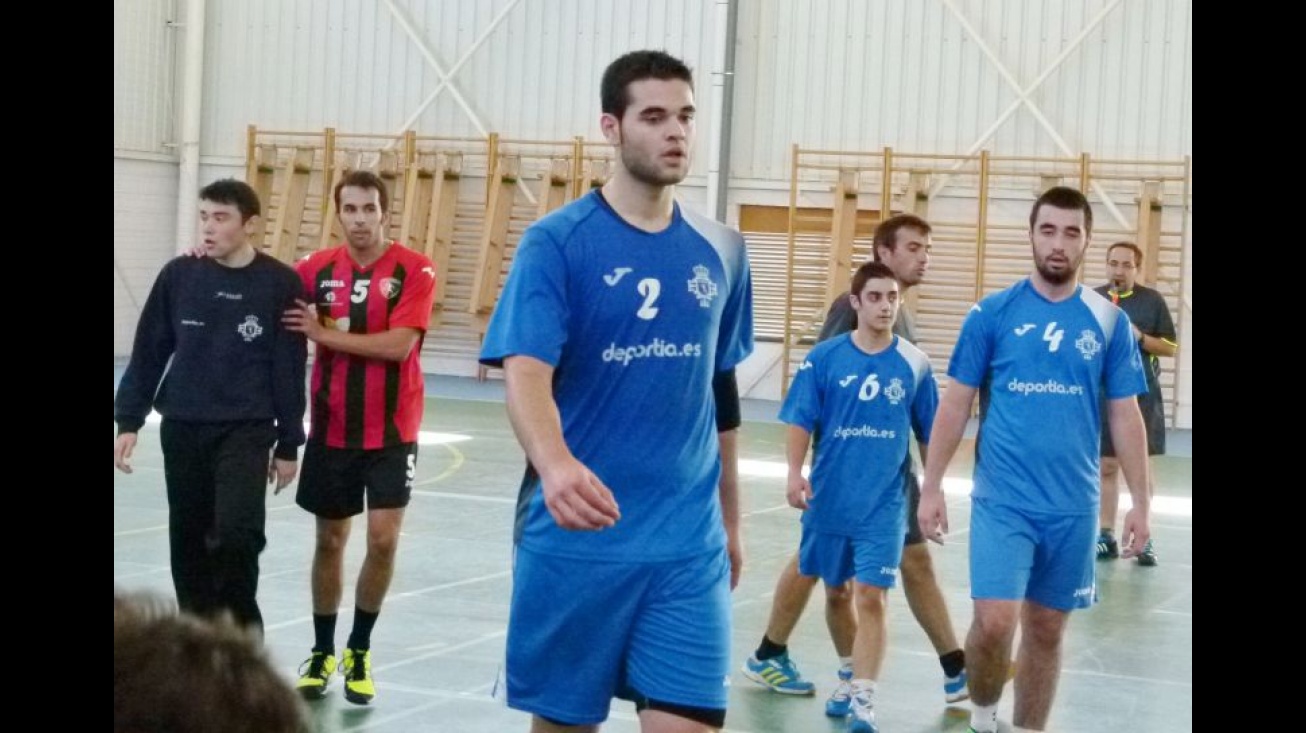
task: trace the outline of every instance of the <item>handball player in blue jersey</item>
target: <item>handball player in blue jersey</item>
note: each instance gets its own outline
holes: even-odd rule
[[[726,531],[738,523],[723,515],[722,504],[737,512],[735,497],[720,497],[720,461],[713,389],[714,375],[733,369],[752,349],[751,284],[744,243],[738,232],[680,207],[672,188],[689,173],[695,112],[691,71],[680,61],[662,52],[639,50],[616,59],[603,75],[601,128],[617,154],[613,177],[602,187],[539,220],[525,232],[484,339],[480,361],[505,368],[508,414],[529,462],[519,499],[515,537],[514,578],[502,696],[510,706],[533,714],[532,731],[593,730],[606,719],[613,697],[635,700],[643,732],[708,731],[724,725],[729,677],[731,555]]]
[[[799,562],[800,575],[820,577],[828,587],[840,587],[855,578],[856,634],[854,638],[850,732],[873,733],[877,730],[873,711],[876,683],[887,646],[886,591],[894,586],[902,554],[906,507],[903,466],[909,454],[909,435],[914,431],[924,456],[939,396],[927,355],[892,332],[899,307],[899,285],[892,270],[881,262],[863,264],[854,275],[849,300],[857,316],[857,329],[816,345],[801,365],[779,414],[787,426],[786,452],[788,467],[787,498],[790,505],[803,510]],[[801,473],[810,443],[815,443],[810,480]]]
[[[1027,278],[978,302],[968,313],[949,365],[950,382],[941,400],[926,466],[918,517],[924,535],[939,542],[948,529],[941,479],[962,438],[975,393],[985,386],[991,394],[981,422],[975,468],[970,538],[970,568],[974,612],[965,650],[972,701],[972,730],[981,733],[997,731],[996,708],[1008,675],[1012,642],[1018,625],[1023,629],[1016,661],[1014,726],[1042,731],[1047,724],[1060,671],[1061,643],[1071,611],[1093,603],[1101,414],[1099,400],[1106,401],[1112,439],[1133,497],[1120,539],[1125,558],[1139,553],[1149,539],[1150,506],[1144,425],[1135,397],[1148,387],[1128,316],[1106,298],[1075,281],[1091,236],[1092,211],[1085,196],[1072,188],[1053,187],[1038,198],[1030,214],[1030,238],[1035,267]]]

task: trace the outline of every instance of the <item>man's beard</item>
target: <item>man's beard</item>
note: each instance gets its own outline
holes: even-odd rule
[[[1082,255],[1079,261],[1069,262],[1067,267],[1062,271],[1054,271],[1047,265],[1046,260],[1040,261],[1036,259],[1036,269],[1044,280],[1053,285],[1062,285],[1074,280],[1080,264],[1082,260]]]
[[[666,173],[660,170],[655,162],[646,159],[622,146],[620,150],[621,159],[624,167],[634,179],[648,185],[661,186],[667,186],[679,184],[686,177],[687,173],[677,172]]]

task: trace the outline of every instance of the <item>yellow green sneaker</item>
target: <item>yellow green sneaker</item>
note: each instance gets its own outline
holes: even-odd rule
[[[347,648],[344,652],[340,667],[342,675],[345,679],[345,696],[348,701],[355,704],[368,704],[375,696],[375,687],[371,672],[370,650],[358,650]]]
[[[328,682],[332,674],[336,671],[337,665],[335,657],[327,652],[314,652],[300,667],[300,676],[296,686],[297,691],[306,700],[318,700],[325,696]]]

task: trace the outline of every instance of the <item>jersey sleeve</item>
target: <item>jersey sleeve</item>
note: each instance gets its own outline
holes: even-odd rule
[[[802,428],[810,433],[816,432],[821,412],[820,377],[818,373],[822,370],[809,354],[800,367],[798,372],[790,386],[788,393],[779,413],[779,418],[782,422]]]
[[[538,227],[531,227],[525,232],[519,245],[502,293],[492,314],[479,357],[480,362],[488,366],[501,367],[505,358],[516,355],[532,356],[556,368],[567,340],[567,324],[569,316],[565,259],[559,247],[545,231]]]
[[[405,327],[415,328],[423,332],[428,328],[435,296],[436,274],[434,265],[424,257],[414,257],[412,266],[415,271],[407,275],[399,300],[388,321],[390,328]]]
[[[753,307],[751,270],[741,236],[739,242],[741,256],[736,259],[735,272],[731,274],[731,289],[724,308],[718,341],[716,371],[725,371],[733,369],[753,351]]]
[[[1146,393],[1148,388],[1140,350],[1138,344],[1132,337],[1132,328],[1127,315],[1123,310],[1116,309],[1119,319],[1112,336],[1108,341],[1104,374],[1104,384],[1105,394],[1108,399],[1118,399]]]
[[[274,332],[273,374],[272,379],[274,410],[277,426],[278,438],[274,453],[275,457],[287,460],[296,460],[298,449],[306,441],[303,420],[306,409],[306,392],[305,387],[306,371],[307,341],[303,334],[291,331],[278,322]],[[304,298],[301,277],[297,272],[278,279],[283,289],[280,298],[283,311],[293,307],[296,299]]]
[[[1170,312],[1163,297],[1157,292],[1156,297],[1156,313],[1152,331],[1149,335],[1177,343],[1177,332]]]
[[[938,407],[939,395],[937,383],[931,368],[927,366],[918,383],[912,406],[912,427],[918,443],[928,445],[932,431],[933,420]]]
[[[315,258],[310,254],[293,263],[293,267],[300,280],[304,299],[308,302],[312,303],[315,295],[315,284],[313,280],[312,264]]]
[[[969,387],[978,388],[983,384],[989,369],[993,348],[991,317],[978,302],[971,309],[963,323],[959,337],[951,357],[948,370],[948,376]]]
[[[121,432],[138,432],[150,411],[165,370],[176,346],[176,339],[172,319],[172,298],[173,280],[179,267],[179,260],[174,260],[160,272],[148,296],[139,319],[129,362],[120,381],[115,398],[115,419]]]

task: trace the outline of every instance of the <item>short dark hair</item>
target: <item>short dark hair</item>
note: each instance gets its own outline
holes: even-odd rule
[[[1107,256],[1110,257],[1111,251],[1117,248],[1126,248],[1132,252],[1135,265],[1137,267],[1141,266],[1144,260],[1144,253],[1142,249],[1132,242],[1126,241],[1122,241],[1111,244],[1107,249]]]
[[[236,206],[241,215],[243,221],[248,221],[251,217],[261,215],[261,205],[257,194],[249,184],[232,178],[228,178],[215,181],[203,187],[198,194],[199,200],[205,200],[220,204]]]
[[[894,215],[883,221],[876,227],[873,237],[873,259],[879,261],[879,249],[882,247],[892,252],[896,250],[896,235],[901,228],[912,228],[917,229],[927,235],[931,233],[932,229],[931,225],[922,218],[916,215],[908,213]]]
[[[663,80],[680,79],[693,86],[692,72],[684,62],[663,51],[643,50],[627,53],[612,62],[604,72],[601,83],[601,105],[603,113],[612,115],[621,120],[630,102],[629,87],[631,83],[649,78]]]
[[[1086,233],[1091,234],[1093,222],[1093,216],[1091,207],[1086,197],[1079,190],[1064,186],[1056,186],[1049,189],[1039,196],[1032,208],[1029,219],[1030,231],[1034,229],[1040,208],[1044,205],[1049,205],[1059,209],[1072,210],[1078,209],[1083,212],[1085,221]]]
[[[387,188],[383,180],[377,174],[364,170],[355,170],[345,174],[334,188],[333,197],[337,212],[339,214],[341,192],[344,187],[352,187],[377,190],[379,194],[379,203],[382,215],[387,214],[389,210],[389,197]]]
[[[252,632],[233,623],[228,613],[213,621],[178,611],[151,597],[133,597],[114,592],[114,731],[189,733],[303,733],[310,728],[300,699],[269,661]]]
[[[889,266],[877,261],[870,261],[860,266],[853,275],[850,293],[858,298],[867,281],[871,279],[888,279],[897,283],[897,279],[893,271]]]

